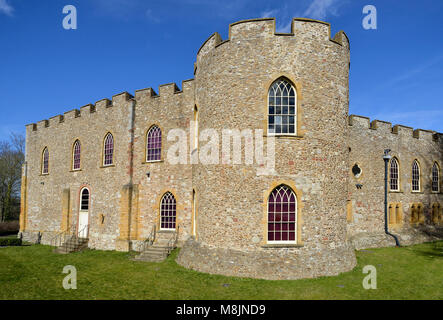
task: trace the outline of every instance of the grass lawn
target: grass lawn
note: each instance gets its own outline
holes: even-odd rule
[[[176,264],[177,249],[164,263],[148,263],[129,260],[136,253],[126,253],[111,251],[88,250],[67,255],[52,254],[52,247],[39,245],[0,248],[0,299],[206,299],[210,300],[219,299],[443,299],[443,241],[399,248],[368,249],[357,252],[358,265],[354,270],[334,277],[327,277],[289,281],[274,281],[228,277],[201,273],[186,269]],[[365,290],[362,286],[363,279],[366,275],[361,272],[365,265],[374,265],[377,269],[377,290]],[[77,290],[63,290],[62,283],[65,276],[62,272],[65,265],[74,265],[77,270]]]

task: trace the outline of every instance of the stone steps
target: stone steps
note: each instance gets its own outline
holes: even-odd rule
[[[175,232],[166,232],[168,233],[158,232],[154,244],[148,247],[142,252],[137,256],[133,259],[138,261],[155,262],[162,262],[168,257],[168,253],[169,249],[168,245],[172,237],[175,237]]]
[[[55,253],[64,254],[80,251],[85,248],[87,247],[89,239],[87,238],[82,238],[72,237],[69,239],[63,244],[59,247],[54,250]]]

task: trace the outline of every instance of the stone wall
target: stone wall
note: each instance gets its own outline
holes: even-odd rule
[[[397,157],[399,164],[400,191],[388,191],[388,204],[398,204],[401,212],[401,222],[389,227],[392,232],[399,236],[401,244],[410,244],[433,240],[433,238],[428,235],[438,233],[439,225],[433,224],[430,218],[432,203],[443,203],[443,193],[431,192],[431,169],[435,161],[441,166],[443,160],[443,135],[431,131],[417,130],[399,125],[392,127],[391,123],[375,120],[370,122],[369,118],[354,115],[349,118],[350,129],[349,150],[349,196],[351,215],[348,225],[348,231],[349,237],[356,248],[371,247],[392,246],[396,244],[393,238],[385,235],[384,228],[384,162],[383,158],[384,149],[391,149],[391,156]],[[416,158],[420,164],[420,171],[421,191],[413,192],[411,187],[412,163]],[[410,208],[412,203],[422,203],[424,208],[424,221],[420,224],[411,223],[411,212]],[[351,170],[356,163],[361,168],[361,174],[356,178]],[[361,185],[361,189],[357,189],[357,185]]]
[[[275,140],[275,170],[263,171],[259,164],[246,164],[243,156],[242,164],[218,164],[211,165],[195,164],[193,170],[193,184],[198,198],[198,211],[196,244],[186,243],[177,261],[181,264],[197,270],[256,277],[261,271],[264,278],[297,278],[333,274],[352,269],[355,264],[354,254],[346,241],[346,211],[348,168],[347,139],[349,44],[344,32],[337,35],[338,42],[330,40],[330,26],[326,23],[302,19],[293,21],[293,34],[276,34],[274,19],[260,19],[235,23],[230,26],[230,39],[223,41],[215,34],[201,48],[197,57],[195,80],[197,105],[199,109],[199,127],[216,129],[221,138],[224,130],[262,129],[265,147],[268,143],[267,126],[267,93],[272,83],[282,76],[291,82],[297,90],[298,112],[297,136],[278,136]],[[274,187],[280,184],[289,185],[297,194],[299,211],[297,243],[282,246],[270,245],[267,240],[267,198]],[[287,260],[287,268],[275,263],[283,257]],[[273,266],[279,270],[277,276],[270,273]],[[312,261],[311,270],[305,268]],[[242,152],[246,151],[243,140]],[[232,258],[236,264],[229,264]]]

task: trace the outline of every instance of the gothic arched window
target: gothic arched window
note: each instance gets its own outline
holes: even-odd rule
[[[176,225],[176,200],[174,196],[171,192],[167,191],[163,196],[161,200],[160,207],[160,229],[174,229],[175,231]]]
[[[412,191],[420,191],[420,168],[418,163],[417,160],[414,160],[412,166]]]
[[[437,163],[438,162],[434,162],[432,169],[432,191],[435,192],[439,192],[440,187],[439,174],[439,167]]]
[[[80,169],[81,159],[81,145],[79,140],[77,140],[74,142],[73,149],[73,167],[72,165],[73,170],[78,170]]]
[[[270,88],[268,94],[268,134],[273,135],[297,135],[297,113],[297,100],[296,91],[293,85],[283,78],[280,78],[273,83]]]
[[[42,154],[42,169],[41,173],[44,174],[48,174],[49,172],[49,152],[47,147],[45,147]]]
[[[296,229],[297,200],[294,191],[289,187],[285,185],[280,185],[274,189],[269,196],[267,206],[268,204],[268,233],[267,238],[268,242],[278,243],[279,242],[285,243],[292,242],[296,242]]]
[[[399,168],[398,161],[395,157],[391,159],[390,166],[390,190],[393,191],[399,191]]]
[[[114,141],[113,136],[111,133],[107,133],[107,134],[104,140],[104,148],[103,165],[105,166],[114,164],[113,163],[114,145]]]
[[[162,140],[161,131],[159,127],[154,125],[150,129],[147,134],[146,155],[146,160],[147,162],[152,161],[157,161],[161,160],[161,144]]]

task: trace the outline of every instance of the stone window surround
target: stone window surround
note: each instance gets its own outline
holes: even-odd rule
[[[102,143],[103,148],[102,153],[102,159],[100,168],[109,167],[115,166],[115,152],[116,148],[115,147],[116,145],[114,135],[111,131],[107,131],[103,139],[103,145]],[[112,138],[112,159],[110,164],[105,164],[105,158],[106,140],[109,134]]]
[[[302,193],[301,190],[297,189],[294,182],[289,180],[275,180],[270,184],[268,189],[264,190],[263,195],[262,208],[263,212],[262,227],[262,237],[261,248],[274,248],[297,247],[303,247],[304,245],[301,233],[303,220],[302,215],[303,202],[301,201],[302,197]],[[296,239],[294,242],[290,242],[282,244],[278,244],[268,243],[267,239],[268,229],[268,200],[269,196],[273,190],[277,187],[282,184],[290,187],[295,194],[297,203],[296,222]]]
[[[147,130],[145,130],[144,135],[145,140],[143,145],[144,151],[144,157],[142,163],[143,164],[155,163],[159,163],[164,162],[165,157],[164,153],[165,139],[164,129],[160,124],[156,123],[153,123],[149,125]],[[158,127],[160,129],[161,135],[161,142],[160,159],[158,160],[147,160],[147,151],[148,135],[150,131],[154,126]]]
[[[263,137],[274,137],[277,139],[301,139],[304,137],[305,129],[303,128],[302,115],[302,103],[303,99],[302,92],[302,83],[294,80],[295,76],[291,74],[284,72],[275,73],[270,76],[268,82],[266,82],[262,88],[263,96],[262,95],[263,107]],[[296,134],[281,134],[277,135],[268,133],[268,93],[271,86],[276,81],[281,78],[283,78],[286,80],[295,88],[296,96]]]

